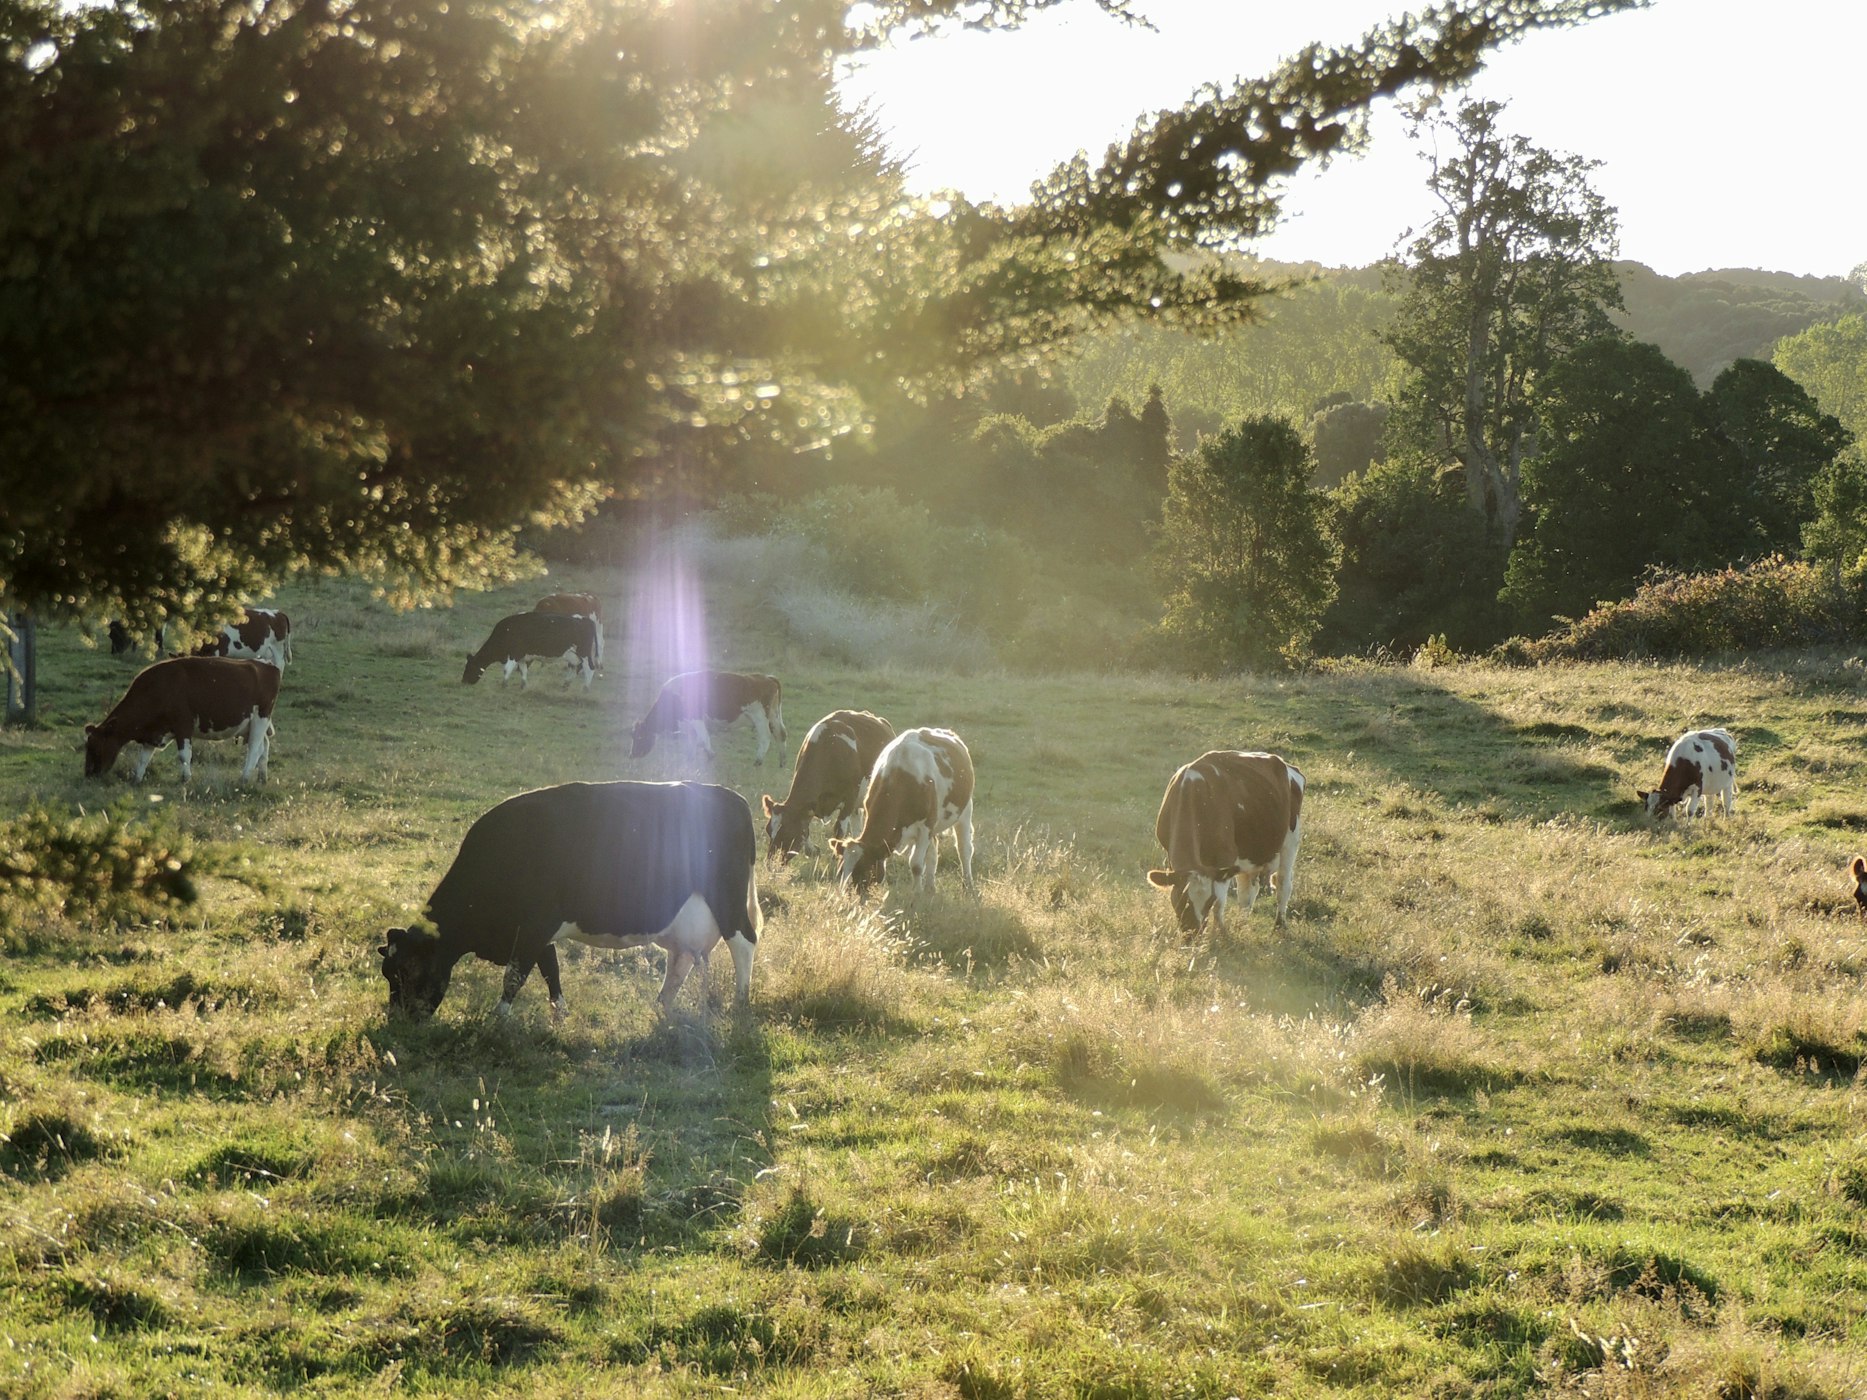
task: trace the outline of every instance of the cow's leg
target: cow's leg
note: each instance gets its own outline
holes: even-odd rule
[[[1260,892],[1262,876],[1256,872],[1235,874],[1227,884],[1232,897],[1239,898],[1242,902],[1241,916],[1248,917],[1254,908],[1256,900]]]
[[[1215,939],[1225,934],[1225,913],[1229,897],[1234,887],[1234,881],[1230,879],[1214,881],[1212,885],[1212,902],[1210,907],[1213,935]]]
[[[502,687],[509,681],[514,671],[518,669],[518,664],[513,658],[507,658],[503,664],[501,679]]]
[[[178,741],[178,754],[181,780],[185,783],[191,780],[192,760],[192,753],[193,745],[190,737],[181,737]]]
[[[529,665],[528,660],[521,658],[518,663],[518,671],[520,679],[520,687],[522,691],[528,688],[529,680]]]
[[[749,1000],[750,981],[756,945],[742,933],[735,931],[727,940],[735,971],[735,998],[742,1005]]]
[[[955,824],[954,830],[964,885],[969,890],[976,889],[973,874],[974,837],[972,804],[968,802]]]
[[[270,723],[255,706],[249,714],[245,727],[246,755],[242,773],[242,782],[252,783],[256,772],[263,773],[267,754]]]
[[[686,949],[676,945],[668,947],[667,965],[662,986],[658,995],[658,1002],[664,1013],[670,1011],[682,985],[696,960],[695,955]]]
[[[555,942],[546,944],[538,959],[537,965],[547,987],[553,1021],[560,1021],[564,1014],[564,1005],[561,985],[560,968]]]
[[[930,824],[919,822],[904,828],[901,842],[909,847],[909,862],[912,878],[917,887],[931,889],[938,858],[937,838],[932,835]]]
[[[159,746],[126,743],[125,748],[133,751],[132,781],[141,784]]]
[[[1301,826],[1299,822],[1286,839],[1279,861],[1276,879],[1277,903],[1275,924],[1280,927],[1285,924],[1288,907],[1292,896],[1294,868],[1301,840]]]
[[[533,957],[515,952],[512,961],[508,964],[503,983],[501,1000],[496,1004],[495,1014],[502,1017],[511,1015],[513,1001],[529,976],[535,961]]]
[[[758,701],[746,707],[742,714],[751,720],[757,739],[757,746],[755,756],[755,765],[762,766],[771,745],[772,735],[771,727],[763,704]]]

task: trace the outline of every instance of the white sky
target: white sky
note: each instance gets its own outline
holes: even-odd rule
[[[1669,275],[1712,268],[1750,267],[1841,276],[1867,257],[1867,0],[1658,0],[1650,10],[1613,15],[1572,29],[1540,32],[1498,52],[1471,88],[1475,95],[1509,103],[1503,124],[1549,149],[1602,161],[1592,183],[1619,212],[1621,254]],[[1407,6],[1394,0],[1140,0],[1158,33],[1124,27],[1077,0],[1015,32],[920,40],[875,57],[845,81],[845,95],[872,104],[919,191],[956,188],[974,200],[1021,201],[1030,184],[1081,147],[1095,159],[1143,113],[1180,104],[1200,82],[1259,76],[1310,40],[1346,41]],[[1418,148],[1389,104],[1379,109],[1368,154],[1298,178],[1288,193],[1284,223],[1255,250],[1271,258],[1360,266],[1392,252],[1406,230],[1430,217]]]

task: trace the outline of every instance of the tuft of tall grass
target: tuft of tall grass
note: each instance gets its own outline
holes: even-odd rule
[[[1509,1076],[1495,1060],[1483,1036],[1474,1027],[1468,1004],[1453,1000],[1450,993],[1428,989],[1418,993],[1404,991],[1391,975],[1383,986],[1381,1000],[1364,1009],[1356,1018],[1351,1039],[1352,1059],[1365,1076],[1382,1075],[1398,1092],[1444,1094],[1465,1093]]]

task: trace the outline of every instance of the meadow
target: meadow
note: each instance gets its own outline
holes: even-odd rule
[[[1768,655],[1718,664],[1345,666],[1286,676],[1032,675],[938,665],[922,632],[908,661],[850,658],[787,629],[759,579],[714,566],[673,593],[624,568],[554,567],[550,578],[405,614],[344,583],[288,589],[298,659],[284,677],[268,785],[239,788],[237,749],[202,745],[185,791],[168,750],[142,785],[81,779],[81,724],[102,716],[135,669],[68,630],[41,639],[42,726],[0,733],[0,808],[112,809],[190,838],[206,866],[199,902],[173,920],[133,927],[51,916],[6,929],[0,973],[0,1394],[40,1397],[263,1394],[943,1396],[1512,1395],[1845,1397],[1867,1391],[1867,940],[1843,868],[1867,842],[1867,671],[1849,651]],[[963,892],[949,843],[936,888],[855,904],[829,886],[823,857],[760,873],[767,918],[747,1009],[732,1007],[726,955],[666,1019],[654,1007],[661,955],[568,950],[561,1024],[534,976],[508,1020],[493,1019],[500,970],[466,962],[432,1022],[388,1017],[377,952],[385,928],[415,916],[474,815],[519,789],[574,779],[689,775],[677,750],[628,759],[628,729],[682,649],[784,678],[790,755],[814,718],[841,705],[958,730],[977,763],[978,895]],[[1273,930],[1269,905],[1190,945],[1145,879],[1160,793],[1175,766],[1214,746],[1274,749],[1307,772],[1306,830],[1288,928]],[[557,587],[613,599],[606,670],[587,693],[542,670],[529,687],[459,684],[461,662],[496,618]],[[1649,825],[1634,803],[1679,731],[1710,723],[1739,737],[1736,818]],[[789,776],[741,727],[717,734],[711,776],[756,800]],[[685,636],[651,641],[651,610],[688,618]]]

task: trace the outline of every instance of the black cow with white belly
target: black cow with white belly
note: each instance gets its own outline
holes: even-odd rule
[[[498,1014],[505,1014],[535,964],[544,975],[554,1014],[563,1012],[556,943],[563,939],[611,949],[657,944],[669,954],[659,1004],[669,1010],[691,968],[724,939],[732,952],[739,1001],[748,999],[754,950],[762,922],[757,897],[754,826],[749,806],[736,792],[711,784],[620,781],[564,784],[515,795],[483,814],[469,828],[452,865],[428,901],[427,918],[436,931],[391,928],[380,952],[391,1004],[419,1018],[431,1015],[443,999],[455,964],[468,953],[507,968]]]

